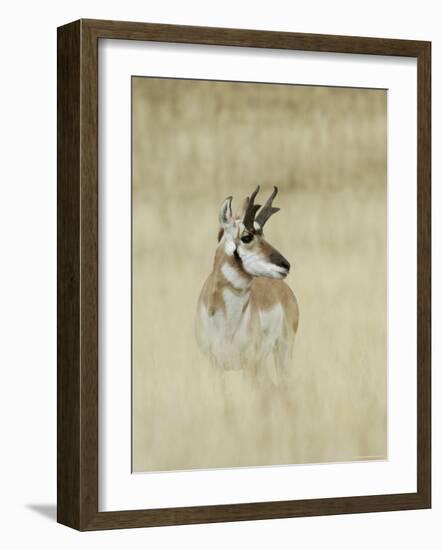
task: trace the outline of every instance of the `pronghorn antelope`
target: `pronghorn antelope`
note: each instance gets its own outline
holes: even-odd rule
[[[263,207],[253,203],[259,190],[259,185],[251,196],[246,198],[241,216],[232,216],[232,197],[226,198],[221,206],[219,216],[220,227],[213,268],[201,291],[197,308],[196,331],[198,344],[202,350],[220,370],[243,369],[255,374],[262,372],[267,360],[273,358],[279,379],[285,378],[298,325],[299,314],[297,301],[291,289],[283,280],[289,274],[290,264],[281,254],[264,239],[263,229],[270,216],[280,210],[271,205],[277,193],[276,187]]]

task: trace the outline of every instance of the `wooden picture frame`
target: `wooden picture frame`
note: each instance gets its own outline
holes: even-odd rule
[[[430,236],[431,226],[431,46],[430,42],[387,39],[198,27],[95,20],[80,20],[58,28],[58,367],[58,492],[58,522],[82,531],[91,530],[247,520],[429,508],[431,504],[431,378],[430,370],[431,322]],[[98,511],[98,183],[98,43],[99,39],[116,39],[292,50],[413,57],[417,59],[418,75],[418,198],[418,235],[417,258],[418,269],[417,370],[417,492],[413,493],[248,503],[242,504],[104,512]]]

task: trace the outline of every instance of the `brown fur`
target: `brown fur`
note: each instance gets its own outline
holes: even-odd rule
[[[215,255],[214,264],[212,272],[205,282],[201,292],[200,299],[212,317],[218,311],[225,311],[225,305],[223,297],[223,290],[227,288],[237,295],[241,294],[244,290],[235,288],[224,276],[221,269],[223,264],[227,263],[239,271],[242,277],[249,280],[252,284],[252,277],[242,269],[240,262],[233,256],[229,256],[224,252],[223,247],[218,247]]]
[[[268,310],[278,303],[285,304],[284,311],[289,325],[296,334],[299,322],[299,307],[295,295],[289,286],[282,280],[272,279],[261,277],[255,277],[252,282],[251,295],[252,304],[259,310]]]
[[[263,237],[262,231],[249,227],[244,222],[242,229],[238,222],[242,218],[236,218],[238,231],[236,237],[228,236],[234,241],[228,244],[236,251],[231,255],[226,253],[223,228],[219,229],[218,238],[219,243],[216,250],[213,268],[202,289],[199,299],[198,310],[203,317],[197,317],[196,328],[197,339],[202,349],[211,359],[214,364],[227,370],[242,368],[255,375],[264,368],[267,358],[272,354],[279,377],[283,380],[289,364],[299,320],[299,309],[295,296],[287,284],[281,279],[262,276],[254,276],[244,269],[239,253],[244,257],[245,266],[249,269],[248,258],[260,257],[265,262],[284,269],[287,274],[290,266],[287,260],[272,246]],[[221,223],[228,223],[229,210],[231,205],[231,196],[223,202],[220,214]],[[267,317],[262,314],[278,305],[282,307]],[[237,296],[238,300],[231,299],[226,303],[226,290]],[[231,271],[236,271],[237,277],[232,278],[224,268],[225,264],[229,266]],[[201,305],[211,319],[201,324],[201,320],[204,316]],[[243,238],[252,233],[254,238],[248,242]],[[254,253],[251,257],[243,254],[244,249]],[[277,324],[273,325],[273,315],[276,315]]]
[[[292,290],[283,280],[260,277],[251,277],[242,267],[241,262],[234,257],[226,254],[221,245],[216,251],[213,269],[202,289],[200,299],[211,315],[215,315],[216,311],[225,311],[225,305],[222,292],[226,288],[238,295],[246,291],[235,288],[224,276],[221,269],[225,262],[238,271],[239,275],[250,282],[250,296],[249,300],[253,309],[267,311],[279,303],[288,305],[284,309],[289,324],[296,334],[299,320],[299,310],[296,298]],[[266,241],[262,240],[260,246],[265,248],[266,253],[271,253],[272,247]],[[246,309],[249,302],[245,306]]]

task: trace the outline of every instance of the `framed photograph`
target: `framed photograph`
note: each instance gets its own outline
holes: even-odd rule
[[[430,264],[431,152],[431,47],[430,42],[92,20],[80,20],[58,28],[58,522],[80,530],[91,530],[429,508],[431,504],[430,333],[431,295]]]

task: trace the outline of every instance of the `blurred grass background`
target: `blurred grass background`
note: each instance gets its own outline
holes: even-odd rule
[[[133,471],[146,471],[361,460],[386,458],[387,447],[387,92],[376,90],[165,79],[134,77],[133,84]],[[280,190],[275,204],[282,209],[267,225],[266,238],[289,259],[293,268],[287,280],[300,304],[300,321],[289,385],[289,399],[270,386],[255,390],[242,380],[240,373],[228,373],[231,411],[226,415],[223,395],[213,379],[211,368],[196,346],[193,329],[196,303],[203,283],[211,270],[216,243],[218,208],[224,197],[233,194],[235,206],[259,183],[263,200],[275,184]]]

